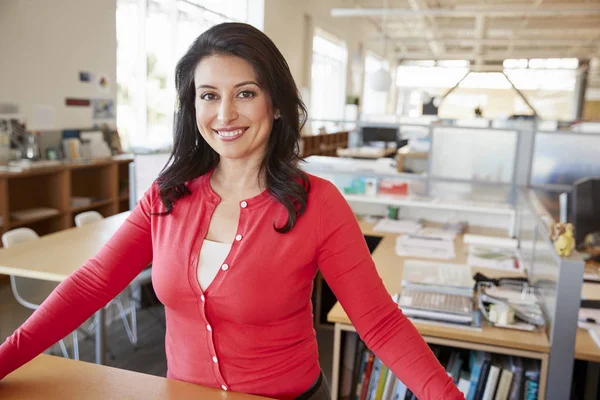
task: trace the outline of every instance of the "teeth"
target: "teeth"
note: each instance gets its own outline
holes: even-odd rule
[[[218,135],[224,137],[233,137],[241,135],[243,133],[243,129],[237,129],[239,130],[231,131],[217,131]]]

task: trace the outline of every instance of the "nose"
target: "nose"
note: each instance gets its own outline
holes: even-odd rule
[[[225,125],[237,118],[237,113],[234,101],[232,99],[224,98],[221,102],[219,108],[217,117],[220,122]]]

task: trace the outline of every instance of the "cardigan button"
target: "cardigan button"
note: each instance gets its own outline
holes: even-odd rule
[[[240,204],[241,208],[246,208],[248,204],[246,201],[242,201]]]
[[[236,234],[235,240],[237,241],[241,241],[242,237],[242,235],[238,234],[237,236]]]
[[[228,389],[227,386],[223,385],[220,387],[225,391],[229,390]]]
[[[223,264],[221,268],[222,268],[223,271],[227,271],[229,267],[228,264]]]
[[[211,325],[207,325],[207,329],[208,331],[212,331],[212,329]]]

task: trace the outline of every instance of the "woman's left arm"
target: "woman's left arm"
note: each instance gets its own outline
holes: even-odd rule
[[[402,382],[421,400],[436,399],[464,399],[417,330],[401,311],[386,290],[377,272],[364,238],[356,219],[349,205],[335,186],[328,182],[320,197],[320,216],[317,263],[322,274],[346,312],[360,336],[365,343]]]

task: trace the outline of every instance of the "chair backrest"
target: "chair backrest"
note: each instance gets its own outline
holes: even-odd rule
[[[2,235],[2,242],[4,247],[8,248],[13,246],[19,243],[26,242],[33,240],[39,239],[38,233],[29,228],[19,228],[8,231]]]
[[[56,287],[58,283],[34,279],[10,276],[11,286],[12,291],[15,298],[21,305],[30,309],[36,309]],[[2,234],[2,244],[7,248],[14,246],[18,244],[39,239],[38,233],[29,228],[18,228]]]
[[[93,211],[88,211],[79,214],[75,216],[75,225],[78,227],[92,223],[103,219],[104,217],[99,212]]]

